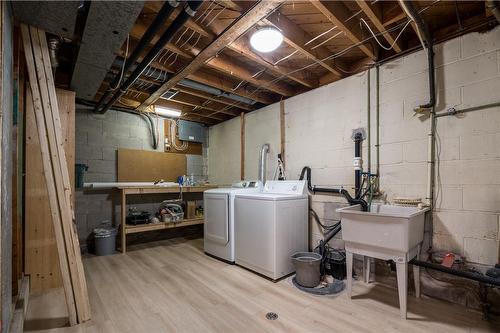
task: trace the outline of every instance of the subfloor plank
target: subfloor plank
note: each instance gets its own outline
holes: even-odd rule
[[[63,327],[67,321],[62,289],[31,296],[25,331],[62,332],[262,332],[470,332],[498,332],[500,321],[497,317],[490,322],[482,321],[480,313],[470,311],[460,306],[426,298],[417,299],[409,294],[408,311],[408,321],[399,319],[398,295],[396,290],[376,283],[366,285],[360,281],[353,281],[353,299],[349,301],[344,292],[334,297],[312,296],[295,289],[287,279],[274,283],[237,266],[229,265],[203,254],[203,239],[188,240],[180,238],[133,246],[126,253],[103,257],[88,257],[84,259],[92,311],[92,321],[73,327]],[[267,312],[277,312],[278,320],[270,321],[264,317]]]

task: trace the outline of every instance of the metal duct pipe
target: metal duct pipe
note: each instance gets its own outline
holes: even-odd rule
[[[196,11],[202,3],[202,1],[187,1],[185,8],[175,19],[144,58],[137,66],[132,73],[122,85],[117,90],[111,99],[106,103],[102,109],[96,112],[104,113],[124,94],[163,49],[168,42],[172,39],[174,35],[186,22],[190,18],[196,14]]]
[[[242,103],[248,105],[255,105],[257,101],[235,94],[226,92],[217,88],[188,79],[183,79],[177,85],[197,90],[208,93],[214,95],[218,97],[225,97],[234,101]],[[162,80],[164,82],[169,79],[169,74],[165,72],[159,72],[158,74],[159,70],[148,67],[145,71],[144,75],[158,81],[158,85],[161,85]],[[123,58],[117,58],[114,63],[114,67],[122,68],[123,64]],[[130,69],[134,68],[136,67],[132,65]]]
[[[499,23],[500,23],[500,1],[496,0],[487,0],[486,3],[487,8],[490,9],[493,14]]]
[[[228,93],[216,88],[200,83],[187,79],[183,79],[178,85],[203,91],[217,96],[226,97],[235,101],[250,105],[255,105],[256,101],[248,98],[231,93]]]
[[[420,106],[421,109],[429,109],[435,107],[435,92],[434,59],[433,42],[431,34],[427,26],[423,20],[419,12],[416,10],[411,1],[399,0],[402,7],[406,14],[416,23],[417,29],[419,33],[419,37],[423,45],[425,40],[425,46],[427,49],[429,80],[430,99],[428,103]]]
[[[270,145],[266,143],[267,144],[262,145],[260,152],[259,161],[258,180],[262,182],[263,186],[265,184],[266,180],[266,171],[267,153],[269,152],[270,146]]]
[[[162,7],[151,24],[143,35],[139,42],[130,56],[123,66],[123,60],[119,67],[123,69],[123,75],[128,73],[146,47],[147,47],[158,31],[166,24],[166,20],[169,18],[173,11],[178,5],[178,1],[167,1]],[[97,111],[115,90],[111,87],[117,87],[120,83],[122,76],[118,73],[108,88],[106,92],[99,101],[96,106],[95,111]]]

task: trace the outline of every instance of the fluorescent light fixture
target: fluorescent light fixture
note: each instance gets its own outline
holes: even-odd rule
[[[156,114],[163,117],[171,118],[175,118],[180,117],[182,113],[180,111],[162,106],[155,105],[154,107],[155,111]]]
[[[274,28],[270,27],[267,27],[257,31],[251,36],[250,41],[251,46],[258,51],[266,53],[276,50],[281,44],[283,40],[283,36],[281,32]]]

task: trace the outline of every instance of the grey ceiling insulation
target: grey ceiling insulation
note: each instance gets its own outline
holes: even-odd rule
[[[140,13],[143,6],[143,1],[94,1],[91,2],[77,60],[74,70],[71,82],[71,89],[76,92],[77,97],[85,99],[93,99],[107,73],[116,57],[116,53],[125,41],[128,34]]]
[[[81,1],[11,1],[14,17],[22,22],[39,28],[51,33],[71,39],[73,37],[78,9]]]

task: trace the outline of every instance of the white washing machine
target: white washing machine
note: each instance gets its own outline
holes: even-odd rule
[[[220,188],[208,190],[204,192],[204,249],[205,253],[223,260],[227,262],[234,263],[235,259],[234,236],[234,198],[237,193],[244,193],[259,192],[262,187],[258,181],[243,181],[232,184],[232,188]]]
[[[308,199],[305,181],[267,181],[261,193],[237,193],[235,199],[235,236],[236,264],[254,271],[275,281],[294,272],[294,268],[290,256],[296,252],[308,251]]]

